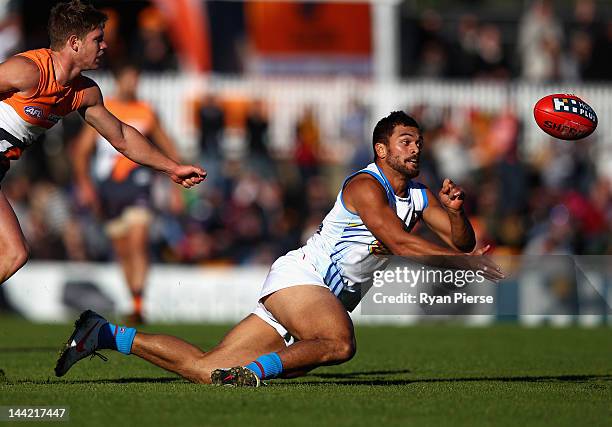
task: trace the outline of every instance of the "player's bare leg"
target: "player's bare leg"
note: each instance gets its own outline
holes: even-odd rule
[[[211,383],[211,371],[221,366],[244,365],[262,354],[278,351],[285,347],[284,341],[274,328],[255,315],[250,315],[229,331],[219,344],[207,352],[183,340],[173,336],[141,333],[134,329],[109,324],[104,318],[91,311],[85,311],[75,324],[75,330],[67,341],[58,361],[55,370],[57,376],[63,376],[77,362],[103,349],[113,349],[125,354],[133,354],[162,368],[178,374],[191,381],[199,383]]]
[[[148,223],[137,223],[131,225],[128,231],[124,234],[112,238],[113,247],[116,254],[117,260],[120,264],[133,299],[134,311],[130,317],[129,323],[142,323],[142,294],[149,267],[148,248],[148,238],[149,228]]]
[[[331,293],[329,289],[319,286],[295,286],[274,292],[264,300],[264,305],[274,316],[298,341],[292,345],[283,349],[278,354],[283,362],[283,373],[288,376],[292,373],[301,373],[322,365],[331,365],[346,362],[354,356],[356,349],[353,324],[346,310],[336,296]]]
[[[118,236],[113,236],[111,239],[116,260],[119,264],[122,270],[125,279],[131,291],[130,282],[132,275],[132,264],[130,261],[130,249],[128,243],[128,239],[127,234],[123,234]]]
[[[210,375],[213,370],[221,366],[245,365],[262,354],[278,351],[286,347],[282,338],[272,327],[255,315],[251,314],[231,329],[218,345],[206,352],[193,345],[173,336],[137,333],[132,344],[132,353],[164,369],[178,374],[191,381],[199,383],[211,383]]]
[[[292,378],[302,375],[317,366],[339,364],[349,360],[355,355],[356,347],[352,322],[345,309],[337,298],[326,288],[314,285],[302,285],[279,290],[263,299],[264,305],[298,342],[269,354],[263,353],[246,365],[235,366],[230,369],[224,369],[222,365],[212,372],[212,381],[216,384],[224,384],[258,386],[261,379],[278,377]]]
[[[16,216],[5,195],[0,191],[0,248],[2,248],[2,255],[0,258],[0,284],[5,282],[9,278],[25,264],[28,258],[28,246]]]
[[[244,380],[243,385],[259,385],[259,378],[247,367],[264,356],[276,355],[282,362],[282,376],[291,377],[298,376],[317,366],[342,363],[350,359],[355,353],[355,341],[352,323],[343,306],[329,290],[320,286],[306,285],[280,290],[264,299],[265,306],[299,342],[287,347],[283,339],[274,328],[253,313],[233,328],[216,347],[206,352],[191,344],[172,336],[137,333],[135,329],[111,325],[104,319],[92,312],[85,312],[77,322],[75,331],[69,339],[56,368],[56,375],[62,376],[78,361],[101,349],[114,349],[125,354],[133,354],[162,368],[199,383],[221,382],[214,379],[215,372],[231,372],[223,368],[236,367]]]
[[[149,238],[149,227],[148,223],[137,223],[132,226],[128,235],[131,256],[130,260],[132,268],[132,275],[128,282],[132,293],[137,294],[142,293],[149,268],[148,246]]]

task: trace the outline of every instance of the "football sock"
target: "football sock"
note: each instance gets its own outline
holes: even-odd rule
[[[283,367],[282,362],[280,358],[277,353],[271,353],[259,357],[256,360],[245,366],[247,368],[254,372],[260,379],[269,379],[278,377],[283,371]]]
[[[133,301],[134,313],[140,315],[142,311],[142,293],[140,292],[135,292],[137,293],[133,293]]]
[[[109,349],[116,350],[124,354],[128,355],[130,354],[133,341],[136,334],[136,329],[118,325],[114,325],[109,322],[101,327],[98,334],[98,348],[103,349]]]

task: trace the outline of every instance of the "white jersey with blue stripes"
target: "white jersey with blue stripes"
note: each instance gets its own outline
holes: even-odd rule
[[[325,283],[335,295],[340,295],[341,291],[358,292],[362,284],[370,281],[375,270],[384,268],[389,261],[389,253],[382,253],[384,247],[368,229],[358,215],[348,210],[344,204],[342,194],[347,182],[357,174],[366,173],[376,178],[385,190],[389,204],[405,225],[405,229],[409,232],[420,218],[428,203],[425,186],[409,180],[405,198],[397,196],[383,172],[374,162],[365,168],[347,177],[338,195],[334,206],[323,221],[318,231],[310,238],[302,249],[308,259],[324,279]]]

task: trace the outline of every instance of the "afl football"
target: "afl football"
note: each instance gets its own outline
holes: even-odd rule
[[[565,94],[551,94],[540,99],[534,106],[534,118],[539,127],[545,132],[554,137],[565,140],[577,140],[585,137],[591,134],[596,128],[598,121],[597,116],[592,107],[575,95]]]

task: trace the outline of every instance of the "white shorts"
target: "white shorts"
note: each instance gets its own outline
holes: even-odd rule
[[[279,258],[273,263],[260,293],[258,303],[253,313],[270,325],[283,337],[287,346],[291,345],[295,341],[284,326],[278,322],[262,303],[261,299],[279,290],[295,286],[306,285],[312,285],[321,286],[329,289],[319,272],[315,268],[308,260],[302,249],[296,249]]]

